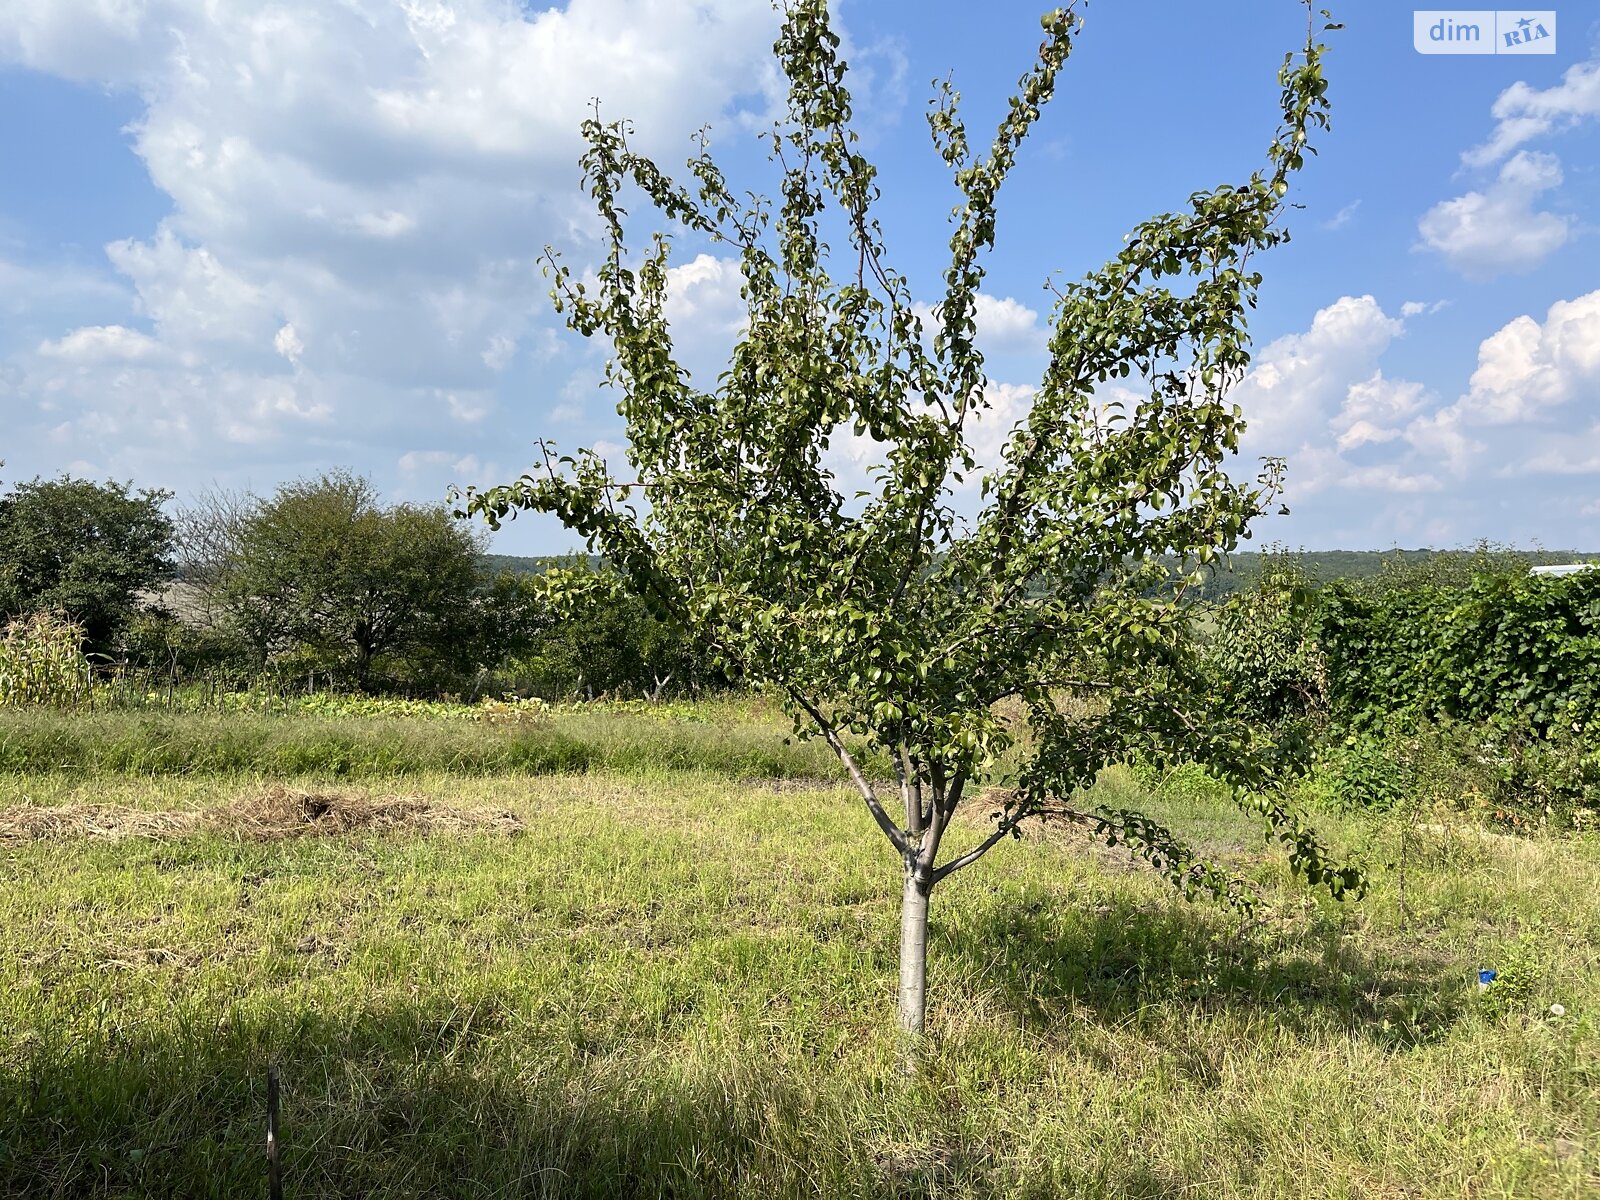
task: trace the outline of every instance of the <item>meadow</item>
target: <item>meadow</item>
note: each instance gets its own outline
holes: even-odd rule
[[[1264,901],[1253,917],[1181,900],[1118,853],[1061,830],[1005,845],[934,896],[929,1054],[916,1077],[896,1070],[893,1020],[899,865],[828,759],[756,705],[566,710],[529,722],[474,723],[439,713],[0,713],[0,1196],[262,1196],[266,1068],[282,1077],[285,1194],[290,1197],[1588,1197],[1600,1190],[1600,841],[1592,834],[1509,836],[1444,816],[1313,813],[1331,843],[1367,866],[1373,885],[1364,901],[1336,903],[1292,880],[1252,824],[1192,780],[1156,784],[1116,768],[1096,784],[1104,799],[1142,803],[1256,881]],[[981,835],[987,810],[972,805],[966,837]]]

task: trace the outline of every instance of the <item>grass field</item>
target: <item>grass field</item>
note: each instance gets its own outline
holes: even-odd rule
[[[608,770],[639,774],[688,768],[736,777],[833,780],[844,775],[832,753],[819,741],[790,741],[791,725],[763,707],[726,701],[695,706],[674,705],[640,711],[566,710],[527,723],[481,724],[438,715],[356,716],[316,713],[118,711],[0,710],[0,777],[85,775],[170,776],[238,775],[271,778],[306,775],[335,779],[390,778],[430,772],[464,776],[567,773]],[[459,706],[427,706],[458,715],[473,710]],[[868,761],[868,766],[887,774],[889,766]]]
[[[66,730],[41,716],[0,722],[0,895],[0,1196],[262,1196],[265,1068],[281,1076],[287,1196],[1588,1197],[1600,1190],[1600,845],[1592,839],[1515,840],[1447,826],[1420,829],[1407,849],[1406,920],[1397,905],[1398,829],[1381,821],[1324,818],[1331,839],[1369,864],[1376,886],[1361,904],[1334,905],[1286,878],[1248,823],[1202,797],[1151,799],[1153,807],[1259,880],[1267,901],[1256,921],[1179,901],[1116,854],[1067,836],[1008,844],[934,893],[930,1054],[919,1078],[896,1074],[892,1023],[898,888],[895,862],[860,805],[768,726],[659,735],[703,739],[710,770],[664,769],[615,751],[646,737],[638,726],[595,724],[583,770],[449,769],[424,755],[292,778],[245,757],[222,771],[170,756],[140,775],[108,758],[18,758],[16,746],[110,745],[131,736],[114,713]],[[352,798],[398,792],[493,821],[485,826],[410,822],[277,839],[235,819],[155,827],[153,813],[250,812],[272,780]],[[22,804],[83,815],[50,837],[3,836]],[[404,723],[375,726],[409,745],[452,744]],[[122,808],[146,813],[146,835],[111,837]],[[1100,784],[1125,801],[1138,785],[1116,773]],[[1468,979],[1482,965],[1502,978],[1480,995]],[[199,725],[168,738],[201,747]]]

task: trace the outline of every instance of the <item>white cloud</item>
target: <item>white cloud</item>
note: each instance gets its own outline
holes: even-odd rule
[[[1483,191],[1473,191],[1435,205],[1419,220],[1420,247],[1440,254],[1452,268],[1469,277],[1481,279],[1534,269],[1567,241],[1569,220],[1555,213],[1534,211],[1533,202],[1544,192],[1560,185],[1563,177],[1559,160],[1554,155],[1521,151],[1504,164],[1497,179]]]
[[[1401,306],[1400,312],[1403,319],[1407,319],[1420,315],[1432,315],[1446,308],[1450,304],[1450,300],[1438,300],[1431,303],[1419,301],[1406,301]]]
[[[1042,353],[1047,347],[1049,331],[1040,321],[1040,312],[1011,297],[998,297],[981,292],[975,300],[973,316],[979,347],[988,353]],[[940,325],[936,305],[929,303],[915,305],[914,309],[923,322],[924,331],[930,342]]]
[[[1330,218],[1322,223],[1323,228],[1331,231],[1342,228],[1349,224],[1354,217],[1361,203],[1359,198],[1343,206]]]
[[[1482,167],[1498,161],[1530,140],[1575,124],[1587,117],[1600,116],[1600,61],[1591,60],[1571,66],[1557,85],[1541,90],[1520,81],[1504,89],[1490,110],[1498,122],[1488,141],[1463,153],[1461,160],[1470,167]]]
[[[1337,435],[1337,444],[1340,450],[1348,450],[1363,445],[1390,441],[1401,435],[1400,425],[1424,407],[1426,395],[1423,385],[1413,381],[1392,381],[1385,378],[1380,370],[1375,370],[1371,377],[1348,385],[1340,411],[1330,419],[1329,426]]]
[[[1314,500],[1321,493],[1335,491],[1347,499],[1352,494],[1389,497],[1434,492],[1443,488],[1437,456],[1419,453],[1412,432],[1435,399],[1420,382],[1387,377],[1380,366],[1383,354],[1405,330],[1405,317],[1419,314],[1427,306],[1403,305],[1401,318],[1388,315],[1372,296],[1343,297],[1317,312],[1306,332],[1286,335],[1263,347],[1252,370],[1229,397],[1243,408],[1248,424],[1243,446],[1246,454],[1281,456],[1288,460],[1287,497],[1292,508]]]
[[[1039,324],[1039,312],[1010,297],[997,297],[980,293],[975,304],[975,318],[979,337],[986,348],[992,351],[1042,351],[1046,344],[1049,332]]]
[[[416,220],[408,214],[390,210],[380,213],[363,213],[352,218],[351,222],[355,229],[368,236],[380,239],[391,239],[400,237],[415,230],[417,226]]]
[[[109,244],[105,250],[113,265],[135,285],[138,309],[153,320],[163,341],[185,348],[214,343],[266,347],[282,323],[267,282],[254,282],[227,266],[206,247],[185,245],[166,223],[151,241],[126,240]]]
[[[514,359],[518,345],[518,338],[502,331],[491,336],[481,355],[482,360],[491,371],[500,372]]]
[[[1488,448],[1485,443],[1468,433],[1468,423],[1462,420],[1460,412],[1456,405],[1420,415],[1405,428],[1405,440],[1420,460],[1431,464],[1435,469],[1459,479],[1466,478],[1483,457]]]
[[[1344,296],[1317,312],[1308,331],[1278,338],[1259,351],[1253,368],[1230,397],[1243,408],[1248,424],[1245,443],[1253,454],[1284,455],[1303,445],[1325,438],[1352,387],[1375,376],[1379,357],[1404,330],[1403,320],[1387,315],[1371,294],[1358,297]]]
[[[1319,494],[1334,493],[1323,520],[1340,521],[1335,505],[1349,507],[1353,496],[1363,500],[1353,508],[1395,515],[1394,496],[1438,493],[1441,504],[1458,515],[1486,502],[1485,478],[1583,476],[1600,473],[1600,430],[1591,407],[1579,402],[1600,387],[1600,295],[1600,291],[1552,304],[1542,321],[1522,315],[1482,339],[1467,390],[1446,404],[1417,381],[1387,377],[1380,360],[1405,323],[1386,315],[1372,297],[1344,297],[1317,313],[1308,330],[1270,342],[1232,398],[1243,406],[1250,426],[1245,438],[1246,452],[1287,457],[1290,507],[1317,506]],[[1412,317],[1429,309],[1407,303],[1401,312]],[[1409,528],[1432,528],[1419,517]]]
[[[1454,406],[1464,420],[1474,425],[1502,425],[1539,420],[1553,409],[1591,391],[1600,381],[1600,290],[1566,301],[1558,301],[1550,307],[1542,324],[1530,316],[1519,316],[1482,342],[1467,394]]]
[[[1001,452],[1016,425],[1027,415],[1037,388],[1033,386],[991,382],[984,390],[985,408],[976,412],[967,427],[967,439],[980,469],[968,483],[975,483],[981,472],[1001,466]],[[1118,392],[1126,389],[1114,388]]]
[[[422,470],[450,465],[456,456],[446,451],[408,451],[398,459],[397,464],[402,471],[412,476]]]
[[[1600,475],[1600,449],[1596,449],[1596,442],[1600,437],[1600,429],[1590,429],[1588,438],[1581,444],[1569,443],[1549,448],[1520,464],[1510,473],[1541,475]]]
[[[444,395],[445,403],[451,417],[462,423],[473,424],[482,420],[493,407],[491,398],[486,394],[464,395],[451,392]]]
[[[81,364],[147,361],[166,357],[167,351],[159,342],[145,334],[119,325],[80,327],[56,341],[45,341],[37,351],[42,357],[63,360]]]
[[[744,279],[737,260],[703,253],[686,263],[668,268],[665,314],[676,338],[704,338],[729,342],[745,327],[747,310],[740,292]]]
[[[300,358],[304,351],[304,345],[291,324],[284,324],[274,337],[273,345],[275,350],[292,365],[298,365]]]
[[[20,0],[0,5],[0,62],[134,93],[145,107],[128,129],[153,184],[171,198],[172,212],[158,227],[105,248],[112,275],[75,290],[67,320],[29,303],[27,337],[0,343],[12,459],[30,442],[51,468],[72,454],[127,474],[182,486],[285,470],[308,462],[400,454],[467,428],[503,443],[513,431],[489,426],[495,387],[520,388],[522,361],[561,355],[536,254],[552,242],[581,262],[595,250],[592,206],[579,187],[580,124],[598,93],[609,117],[633,119],[635,147],[669,164],[689,150],[689,134],[707,122],[726,130],[782,95],[769,55],[779,16],[768,5],[740,0],[574,0],[550,10],[506,0],[281,0],[268,7],[199,0]],[[49,274],[0,263],[0,283],[41,291]],[[893,52],[875,49],[883,88],[897,86]],[[556,400],[536,391],[534,410]]]
[[[490,486],[504,481],[504,471],[499,461],[482,459],[477,454],[448,450],[411,450],[398,456],[394,465],[400,477],[430,501],[437,501],[447,487]]]

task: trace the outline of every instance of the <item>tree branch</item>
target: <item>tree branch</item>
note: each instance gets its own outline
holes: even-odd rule
[[[911,844],[905,831],[895,825],[876,796],[875,792],[846,746],[831,725],[822,715],[821,711],[786,681],[782,686],[790,696],[811,718],[848,772],[860,791],[869,810],[890,842],[903,854],[908,853]]]
[[[979,844],[958,857],[935,869],[932,874],[932,881],[936,884],[957,871],[975,862],[1013,831],[1023,818],[1023,814],[1019,814],[1003,819],[996,829]]]

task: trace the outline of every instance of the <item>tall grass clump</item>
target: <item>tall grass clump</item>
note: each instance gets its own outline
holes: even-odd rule
[[[0,706],[15,707],[66,703],[77,694],[88,674],[88,663],[82,651],[84,632],[79,625],[55,613],[41,612],[11,620],[0,637]]]
[[[247,775],[276,777],[303,776],[344,779],[445,772],[460,775],[542,775],[607,770],[645,776],[663,771],[698,770],[730,778],[837,779],[842,774],[835,758],[817,743],[785,743],[786,728],[773,724],[689,723],[621,713],[561,714],[544,721],[500,725],[404,717],[370,718],[139,711],[68,712],[42,709],[8,711],[0,716],[0,774],[103,774],[145,776]]]

